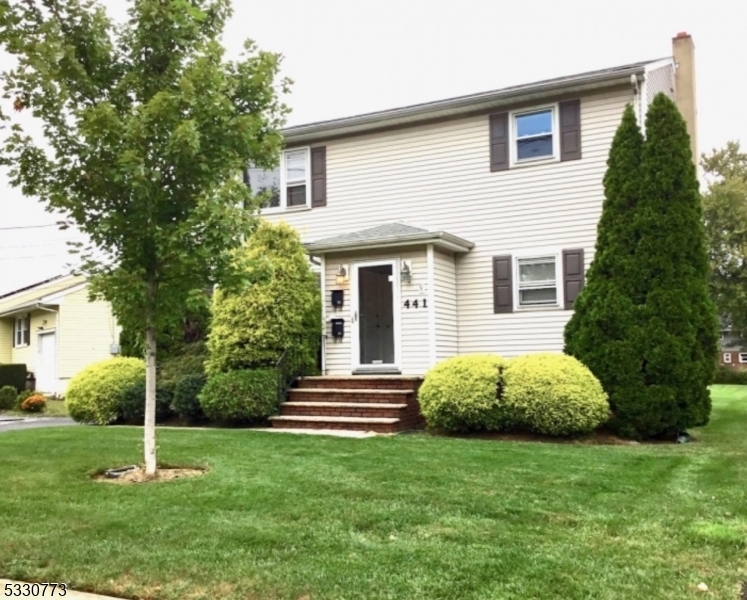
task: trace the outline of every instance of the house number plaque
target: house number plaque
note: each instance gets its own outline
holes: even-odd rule
[[[412,300],[407,299],[404,303],[404,307],[407,309],[414,308],[414,309],[423,308],[427,308],[427,301],[424,297],[422,300],[418,299]]]

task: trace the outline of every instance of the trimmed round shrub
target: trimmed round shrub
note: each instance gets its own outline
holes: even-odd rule
[[[277,372],[273,369],[252,369],[217,374],[210,377],[198,397],[204,414],[210,419],[222,421],[251,421],[265,418],[277,413]]]
[[[180,417],[192,420],[198,420],[204,418],[204,414],[198,397],[205,385],[206,381],[206,377],[201,374],[193,374],[182,377],[175,387],[172,403],[172,408]]]
[[[480,355],[474,354],[450,358],[435,365],[426,375],[418,396],[421,411],[429,427],[449,431],[468,431],[488,429],[501,429],[509,424],[509,416],[500,404],[502,384],[502,372],[505,365],[504,359],[495,355]]]
[[[562,354],[543,353],[518,357],[508,361],[504,374],[505,387],[503,394],[503,403],[508,411],[515,417],[517,425],[546,435],[566,436],[592,432],[608,420],[610,412],[607,396],[599,382],[587,367],[576,359]]]
[[[103,425],[113,422],[119,415],[119,409],[128,390],[145,379],[145,363],[142,359],[121,357],[117,357],[93,364],[82,371],[71,380],[68,386],[65,399],[69,414],[75,421]]]
[[[241,290],[217,289],[213,299],[211,327],[207,343],[209,354],[205,367],[209,376],[222,372],[273,367],[285,350],[293,367],[304,367],[308,375],[315,371],[318,350],[323,329],[321,319],[321,294],[299,234],[287,224],[261,221],[256,230],[249,238],[239,258],[255,268],[247,273],[248,284]]]
[[[132,423],[143,423],[145,412],[146,383],[144,378],[126,389],[123,393],[117,408],[117,420]],[[170,406],[173,396],[169,390],[157,384],[156,393],[156,421],[162,421],[173,415]]]
[[[17,401],[18,393],[15,387],[11,386],[5,386],[0,389],[0,410],[11,410],[17,407]]]
[[[38,394],[27,397],[20,405],[20,409],[25,412],[33,413],[44,412],[46,409],[46,401],[45,397],[39,394]]]

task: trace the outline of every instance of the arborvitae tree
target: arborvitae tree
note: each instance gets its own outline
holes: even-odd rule
[[[672,100],[660,93],[653,101],[646,118],[646,141],[642,143],[632,109],[628,106],[612,146],[604,182],[606,198],[599,226],[596,255],[566,333],[566,351],[589,366],[609,394],[614,417],[610,425],[621,434],[632,437],[668,436],[707,422],[710,414],[709,386],[715,365],[718,327],[715,308],[708,294],[708,264],[698,184],[685,123]]]
[[[632,272],[636,288],[634,300],[640,307],[633,339],[638,349],[646,392],[632,397],[626,405],[617,407],[616,424],[621,433],[646,437],[675,434],[689,427],[705,424],[709,420],[711,404],[708,386],[712,381],[718,347],[718,323],[715,308],[708,291],[709,267],[698,182],[685,122],[673,101],[661,93],[653,100],[646,118],[646,138],[641,163],[641,196],[635,216],[635,225],[640,234]]]
[[[610,399],[611,408],[618,418],[625,419],[630,407],[645,390],[639,351],[635,346],[632,333],[636,322],[634,263],[638,236],[633,216],[636,212],[640,195],[640,171],[643,139],[633,108],[629,105],[625,110],[621,124],[613,140],[607,164],[608,168],[604,178],[605,201],[598,227],[595,255],[587,275],[587,281],[575,304],[575,311],[565,330],[565,351],[585,363],[601,382]]]

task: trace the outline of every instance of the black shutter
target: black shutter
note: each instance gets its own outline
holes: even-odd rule
[[[570,249],[563,251],[563,268],[564,302],[564,308],[568,310],[572,309],[575,301],[584,285],[584,249]]]
[[[560,124],[560,149],[561,161],[578,160],[582,158],[581,148],[580,99],[559,102]]]
[[[26,326],[23,335],[24,338],[23,342],[26,346],[30,344],[30,335],[31,321],[31,317],[30,312],[25,318],[25,322]]]
[[[493,287],[494,313],[509,313],[513,312],[513,291],[512,268],[512,257],[509,255],[493,257]]]
[[[312,207],[319,207],[326,206],[327,202],[326,189],[326,147],[316,147],[311,149],[311,176],[312,198]]]
[[[506,170],[509,168],[510,145],[509,138],[509,122],[508,113],[502,113],[498,114],[490,115],[489,120],[490,144],[490,166],[491,172]]]

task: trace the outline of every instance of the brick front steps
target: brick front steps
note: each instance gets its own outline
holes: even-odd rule
[[[290,390],[287,401],[281,405],[279,416],[271,418],[273,428],[286,429],[328,429],[358,431],[369,431],[390,434],[424,427],[417,400],[417,392],[423,379],[417,377],[395,376],[355,376],[347,377],[321,376],[298,379],[296,386]]]

